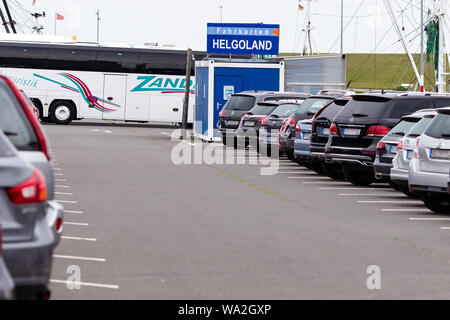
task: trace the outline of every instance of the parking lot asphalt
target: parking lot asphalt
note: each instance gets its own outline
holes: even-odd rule
[[[275,175],[261,175],[261,164],[249,164],[249,159],[258,160],[255,152],[233,158],[246,160],[247,164],[211,165],[177,165],[172,162],[172,151],[181,143],[170,139],[173,128],[160,126],[79,122],[68,126],[45,125],[51,143],[57,181],[57,198],[65,207],[64,239],[55,253],[51,287],[54,299],[371,299],[450,299],[450,273],[450,216],[433,214],[416,200],[408,198],[382,184],[366,187],[359,187],[322,177],[286,159],[281,159],[279,173]],[[370,266],[380,267],[381,290],[369,290],[367,283]],[[67,285],[80,270],[81,289],[69,289]],[[202,145],[199,141],[182,142],[189,150]],[[211,144],[218,154],[224,151],[220,144]]]

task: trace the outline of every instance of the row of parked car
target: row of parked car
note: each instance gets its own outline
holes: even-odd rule
[[[60,242],[63,230],[63,207],[55,201],[55,191],[54,172],[49,151],[49,144],[38,118],[35,107],[25,94],[17,89],[13,82],[6,77],[0,75],[0,236],[0,299],[19,299],[23,300],[36,299],[45,300],[51,296],[48,287],[52,266],[54,250]]]
[[[312,96],[303,93],[247,92],[233,95],[219,116],[218,131],[224,143],[235,148],[244,147],[253,147],[267,156],[272,156],[275,149],[278,156],[286,155],[290,159],[334,180],[346,180],[355,185],[366,186],[376,182],[387,182],[395,189],[411,197],[420,198],[431,211],[450,214],[450,96],[428,93],[413,93],[377,91],[361,94],[347,91],[329,90]]]

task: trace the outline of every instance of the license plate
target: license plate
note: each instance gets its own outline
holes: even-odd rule
[[[303,135],[302,139],[305,140],[310,140],[311,136],[311,134],[309,133],[303,133]]]
[[[343,134],[349,136],[359,136],[361,133],[361,129],[354,129],[346,128],[345,130],[344,128]]]
[[[330,129],[328,128],[321,128],[320,132],[323,136],[324,135],[328,136],[330,133]]]
[[[397,146],[390,146],[389,152],[393,154],[395,154],[399,151],[398,150]]]
[[[406,155],[406,159],[408,160],[412,160],[414,152],[410,150],[408,151],[407,151]]]
[[[239,124],[239,121],[232,121],[230,120],[226,122],[228,126],[235,126]]]
[[[430,150],[430,158],[433,159],[450,160],[450,150],[449,150],[434,149]]]
[[[244,121],[243,125],[249,127],[255,127],[256,123],[257,122],[251,121]]]

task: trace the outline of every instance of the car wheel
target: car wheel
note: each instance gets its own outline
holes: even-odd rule
[[[375,178],[373,174],[365,172],[349,169],[351,168],[344,168],[344,175],[347,181],[348,181],[354,185],[359,186],[368,186],[375,182]]]
[[[319,175],[323,175],[324,173],[324,172],[320,163],[313,161],[315,162],[311,162],[310,165],[311,170],[312,170]]]
[[[442,214],[449,213],[450,213],[450,197],[448,196],[434,195],[429,195],[424,201],[427,208],[436,213]]]
[[[399,185],[395,183],[391,180],[390,179],[388,183],[390,187],[397,191],[401,191],[401,189]]]
[[[405,186],[399,186],[399,191],[406,195],[407,196],[413,198],[417,198],[417,196],[411,193],[409,187]]]
[[[322,168],[322,169],[325,175],[334,180],[344,180],[345,178],[341,167],[334,165],[323,163],[321,164]]]
[[[56,103],[51,107],[50,114],[52,121],[57,124],[69,124],[73,119],[75,115],[74,114],[73,106],[68,102],[67,102],[61,101],[63,102],[58,102]]]

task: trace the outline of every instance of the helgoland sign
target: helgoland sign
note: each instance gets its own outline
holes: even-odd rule
[[[278,55],[279,51],[279,47],[280,25],[252,24],[227,24],[209,23],[207,36],[208,47],[207,49],[208,53],[225,54],[258,55]]]

